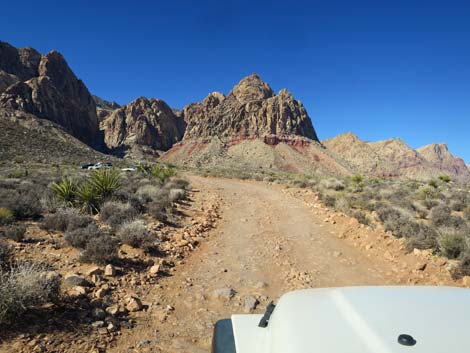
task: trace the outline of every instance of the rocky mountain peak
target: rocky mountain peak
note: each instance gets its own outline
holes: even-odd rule
[[[202,102],[190,104],[183,109],[183,114],[187,127],[184,139],[206,139],[214,137],[226,139],[234,138],[259,137],[270,135],[282,136],[295,135],[309,138],[313,140],[318,140],[310,119],[302,103],[294,98],[291,93],[286,90],[281,90],[277,96],[266,82],[265,84],[256,73],[242,79],[231,91],[226,97],[222,94],[217,92],[209,94]]]
[[[266,99],[274,96],[274,92],[266,82],[262,81],[260,77],[255,73],[254,73],[244,78],[232,89],[231,94],[241,103],[247,103],[253,101]]]
[[[417,152],[432,165],[436,168],[444,173],[457,176],[458,177],[462,176],[466,177],[470,177],[470,172],[465,163],[462,159],[451,154],[446,143],[433,143],[435,144],[430,144],[417,149]]]
[[[56,51],[52,51],[42,56],[35,50],[31,48],[17,49],[6,43],[0,41],[0,108],[23,111],[57,123],[74,136],[85,142],[96,146],[99,145],[99,127],[95,104],[88,90],[81,80],[76,77],[61,54]]]

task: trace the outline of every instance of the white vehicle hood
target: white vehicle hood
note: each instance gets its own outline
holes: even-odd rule
[[[258,328],[254,322],[260,320],[258,315],[236,315],[232,317],[237,353],[432,353],[470,353],[470,290],[451,287],[349,287],[347,288],[317,289],[297,291],[286,294],[278,302],[267,328]],[[414,346],[406,346],[398,343],[398,336],[402,334],[410,335],[417,341]]]

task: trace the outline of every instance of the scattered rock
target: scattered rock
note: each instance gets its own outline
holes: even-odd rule
[[[104,327],[105,323],[104,321],[96,321],[92,323],[92,326],[96,328]]]
[[[148,272],[149,272],[149,274],[153,275],[157,275],[159,272],[161,268],[160,264],[156,264],[152,266],[151,266]]]
[[[259,303],[259,302],[255,297],[251,296],[245,296],[243,300],[243,309],[245,313],[249,313],[253,311]]]
[[[106,265],[104,273],[105,276],[112,277],[116,275],[116,270],[113,265],[109,264],[107,265]]]
[[[91,277],[92,276],[97,275],[101,275],[103,274],[103,270],[99,267],[98,266],[94,266],[92,267],[86,271],[86,275]]]
[[[212,293],[212,297],[216,299],[218,299],[229,300],[235,296],[236,292],[235,290],[229,287],[224,287],[213,291]]]
[[[70,287],[80,286],[85,287],[92,287],[93,285],[82,276],[74,273],[66,275],[63,282],[65,286]]]
[[[143,305],[140,299],[135,297],[129,297],[128,301],[127,302],[126,309],[130,312],[134,312],[142,310],[143,306]]]

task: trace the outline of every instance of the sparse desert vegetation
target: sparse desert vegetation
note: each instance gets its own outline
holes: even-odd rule
[[[8,330],[11,324],[40,313],[44,306],[58,310],[89,311],[77,323],[94,322],[93,312],[97,307],[102,311],[124,299],[125,284],[120,280],[147,272],[153,266],[159,268],[146,277],[145,281],[150,281],[169,266],[173,266],[173,259],[184,256],[197,242],[184,240],[184,244],[176,247],[174,235],[183,231],[202,232],[208,227],[201,227],[197,222],[187,225],[184,214],[177,210],[189,203],[189,182],[177,175],[177,171],[173,167],[155,164],[142,166],[132,173],[125,173],[112,169],[89,171],[80,170],[75,167],[61,166],[52,169],[37,166],[17,168],[6,167],[0,168],[0,327]],[[120,325],[128,325],[126,317],[107,313],[104,317],[110,334],[117,332]],[[108,294],[92,305],[88,302],[97,296],[96,291]],[[97,270],[85,280],[89,266],[104,266]],[[104,267],[111,268],[109,277],[103,277]],[[128,257],[126,247],[130,248],[134,257]],[[121,275],[115,278],[117,270]]]

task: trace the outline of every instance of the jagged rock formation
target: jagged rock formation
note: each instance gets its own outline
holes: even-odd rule
[[[435,168],[443,172],[452,176],[463,177],[470,178],[470,171],[467,167],[465,163],[462,159],[451,154],[448,148],[447,144],[444,143],[434,144],[427,145],[417,149],[417,152],[429,162]]]
[[[141,150],[152,153],[158,150],[165,151],[171,148],[173,144],[181,140],[183,136],[185,126],[183,118],[175,114],[173,110],[163,101],[158,99],[148,99],[144,97],[140,97],[134,101],[112,112],[111,115],[102,122],[101,126],[104,132],[106,145],[110,148],[116,150],[120,150],[123,152]]]
[[[93,99],[95,102],[97,111],[97,115],[100,122],[104,120],[106,118],[115,110],[121,107],[119,104],[113,101],[107,101],[95,95],[92,95]]]
[[[90,144],[99,144],[99,127],[95,104],[88,90],[81,80],[77,79],[60,53],[54,51],[42,56],[35,50],[30,48],[17,49],[6,43],[0,41],[0,109],[5,109],[21,111],[33,114],[38,117],[52,121],[60,125],[68,132],[81,140]]]
[[[255,73],[240,81],[226,97],[221,93],[215,92],[208,95],[202,102],[190,104],[184,108],[183,114],[187,127],[183,140],[202,139],[209,139],[215,137],[226,139],[235,138],[262,137],[266,135],[294,135],[306,137],[312,140],[318,140],[316,133],[305,109],[301,102],[293,98],[292,94],[285,90],[281,90],[276,96],[267,83],[263,82]]]

